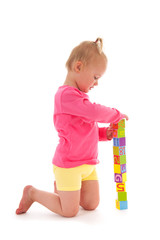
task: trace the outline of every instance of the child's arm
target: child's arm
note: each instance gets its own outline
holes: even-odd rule
[[[64,91],[61,97],[61,109],[62,113],[69,114],[81,117],[85,119],[87,121],[92,121],[104,123],[116,123],[118,122],[126,116],[117,110],[118,109],[107,107],[103,105],[89,102],[89,98],[85,97],[75,90],[71,91]]]

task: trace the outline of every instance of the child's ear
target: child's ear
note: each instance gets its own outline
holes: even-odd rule
[[[83,64],[81,61],[77,61],[74,66],[74,69],[76,73],[78,73],[82,70]]]

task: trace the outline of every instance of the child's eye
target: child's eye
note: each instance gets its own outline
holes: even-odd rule
[[[98,77],[94,76],[94,79],[97,80],[98,80]]]

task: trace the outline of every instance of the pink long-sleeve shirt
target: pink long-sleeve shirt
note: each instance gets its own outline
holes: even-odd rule
[[[56,149],[52,162],[55,165],[64,168],[70,168],[82,165],[83,164],[91,164],[91,165],[99,163],[98,156],[98,141],[107,141],[106,128],[99,128],[97,122],[104,123],[115,123],[119,121],[124,118],[124,115],[119,112],[118,110],[94,103],[91,103],[87,94],[71,86],[64,85],[60,87],[55,95],[54,116],[54,124],[59,136],[59,143]]]

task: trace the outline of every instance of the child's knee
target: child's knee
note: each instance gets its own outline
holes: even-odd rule
[[[86,201],[81,203],[81,206],[86,210],[90,210],[88,211],[93,210],[94,210],[98,207],[99,203],[99,199],[98,199],[94,201],[93,200],[91,201]]]
[[[70,217],[74,217],[78,214],[79,210],[79,207],[74,207],[76,208],[73,208],[62,210],[62,216],[70,218]]]

